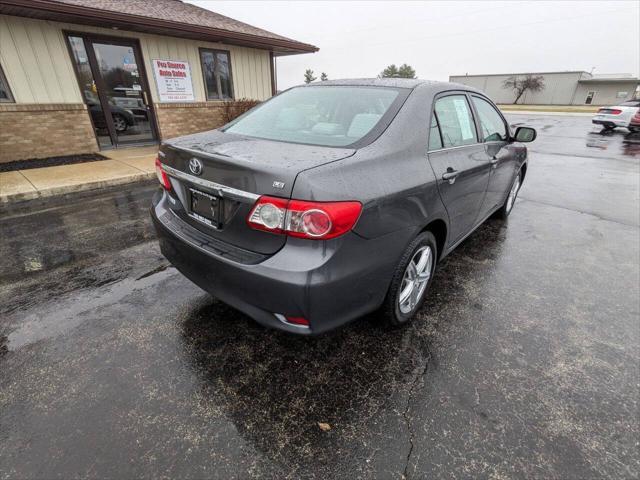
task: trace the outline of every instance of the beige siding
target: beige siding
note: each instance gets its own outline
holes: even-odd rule
[[[592,105],[615,105],[632,99],[638,84],[635,80],[628,82],[623,82],[608,84],[606,82],[582,83],[579,84],[574,100],[574,104],[578,105],[585,104],[587,95],[590,91],[595,93],[592,101]],[[618,92],[626,92],[624,99],[617,96]]]
[[[234,93],[236,99],[245,98],[263,100],[271,97],[271,81],[268,51],[222,44],[102,28],[0,15],[0,60],[17,103],[78,103],[82,101],[63,33],[65,31],[90,32],[139,40],[153,100],[158,102],[151,60],[156,59],[189,61],[196,101],[206,101],[198,47],[230,50]]]
[[[0,15],[0,61],[15,99],[17,103],[82,103],[81,96],[64,41],[61,29],[47,22]]]

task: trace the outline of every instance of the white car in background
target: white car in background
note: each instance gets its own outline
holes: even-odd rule
[[[593,124],[601,125],[606,130],[612,130],[617,127],[628,127],[632,117],[639,111],[640,105],[640,100],[630,100],[615,106],[605,107],[600,108],[596,114],[592,119]]]

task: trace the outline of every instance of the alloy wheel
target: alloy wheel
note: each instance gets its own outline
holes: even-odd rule
[[[433,253],[431,247],[427,245],[417,250],[410,261],[405,270],[398,299],[398,306],[401,313],[406,314],[410,313],[419,302],[431,276],[433,261]]]
[[[114,127],[116,131],[124,131],[126,128],[126,123],[125,119],[118,115],[117,115],[113,117]]]

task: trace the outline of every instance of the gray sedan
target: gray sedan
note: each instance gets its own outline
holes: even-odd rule
[[[174,266],[197,285],[266,326],[302,334],[322,333],[377,309],[388,325],[397,326],[410,321],[427,296],[437,264],[492,214],[508,217],[527,171],[527,148],[521,143],[535,140],[536,131],[522,126],[513,133],[494,103],[480,92],[464,85],[404,79],[374,79],[323,82],[289,89],[219,129],[169,140],[162,144],[156,166],[161,187],[153,199],[152,215],[163,253]]]

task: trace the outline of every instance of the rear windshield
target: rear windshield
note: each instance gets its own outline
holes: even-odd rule
[[[400,100],[400,89],[379,87],[311,86],[294,88],[279,95],[237,119],[222,129],[227,132],[266,139],[326,146],[345,146],[353,144],[362,139],[378,125],[384,125]]]

